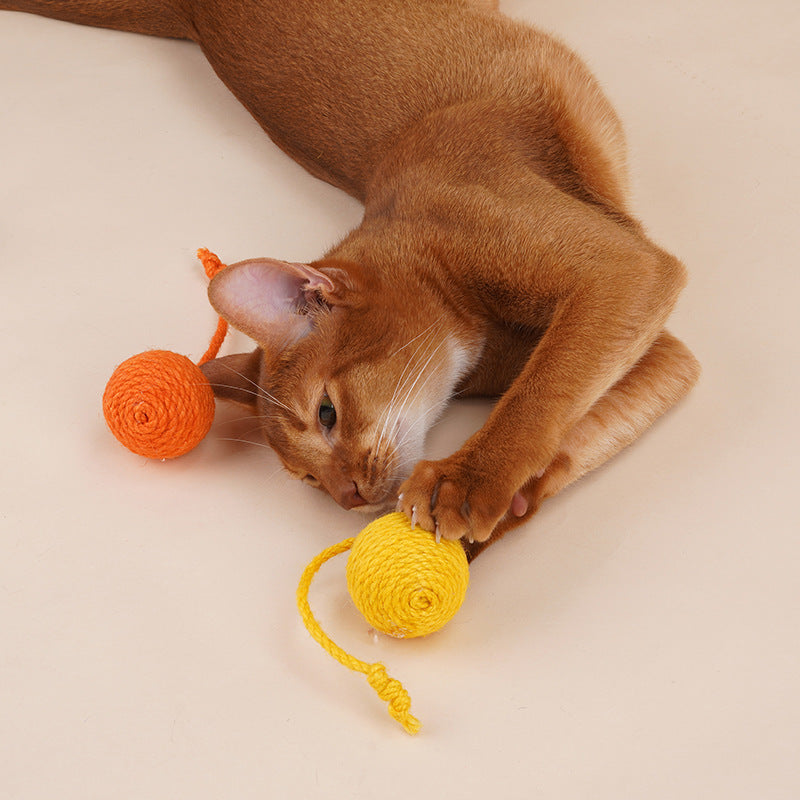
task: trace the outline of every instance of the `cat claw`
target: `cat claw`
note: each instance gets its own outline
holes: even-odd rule
[[[416,505],[412,505],[411,521],[411,525],[412,529],[416,527],[417,525],[417,516]]]
[[[438,521],[435,525],[435,540],[437,544],[441,542],[441,533],[440,531]]]

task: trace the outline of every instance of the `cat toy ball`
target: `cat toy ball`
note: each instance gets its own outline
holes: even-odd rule
[[[150,350],[131,357],[118,366],[108,382],[103,397],[103,411],[108,426],[116,438],[134,453],[156,459],[176,458],[190,451],[204,438],[212,425],[215,409],[214,396],[210,383],[200,369],[201,365],[216,357],[227,332],[227,324],[221,317],[208,349],[197,365],[185,356],[165,350]],[[215,254],[201,248],[197,254],[210,280],[225,266]]]
[[[329,654],[349,669],[363,673],[380,698],[389,704],[389,713],[412,735],[420,730],[420,722],[410,714],[410,697],[400,682],[388,675],[382,663],[366,663],[349,654],[333,642],[324,632],[311,611],[308,596],[312,579],[323,564],[335,556],[350,550],[346,571],[348,589],[355,605],[373,628],[397,638],[408,638],[426,635],[442,628],[456,613],[464,600],[469,579],[468,563],[463,547],[457,542],[445,540],[437,542],[433,535],[419,528],[413,528],[405,515],[398,512],[377,518],[356,536],[324,550],[305,569],[297,590],[298,609],[309,633]]]

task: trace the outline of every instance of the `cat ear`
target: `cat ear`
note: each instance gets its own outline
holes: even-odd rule
[[[228,266],[214,277],[209,286],[209,300],[216,311],[232,325],[270,350],[280,350],[306,335],[312,329],[313,321],[308,312],[313,305],[318,305],[320,301],[333,303],[340,296],[342,288],[335,270],[328,274],[312,266],[269,259],[252,259]]]
[[[257,347],[254,351],[221,357],[202,364],[200,368],[210,384],[216,397],[227,399],[255,408],[257,398],[259,391],[259,383],[262,360],[262,351]]]

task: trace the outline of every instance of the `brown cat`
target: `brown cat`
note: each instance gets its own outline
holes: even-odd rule
[[[215,309],[260,345],[253,353],[226,357],[205,367],[220,396],[248,403],[261,415],[266,437],[291,475],[328,491],[344,507],[375,511],[398,504],[415,522],[447,538],[464,538],[469,555],[531,515],[543,501],[630,443],[692,387],[700,372],[694,357],[663,326],[685,282],[685,268],[650,240],[628,209],[624,139],[618,119],[585,65],[561,43],[536,29],[503,17],[489,0],[0,0],[0,8],[22,10],[81,23],[195,40],[218,74],[278,145],[311,172],[364,202],[364,222],[318,262],[306,265],[259,258],[234,265],[213,280],[209,292]],[[425,433],[453,394],[499,397],[487,422],[458,452],[440,461],[420,461]]]

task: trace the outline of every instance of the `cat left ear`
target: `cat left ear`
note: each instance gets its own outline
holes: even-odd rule
[[[286,347],[304,336],[311,330],[313,321],[309,311],[321,302],[334,304],[343,291],[335,270],[329,274],[313,266],[270,259],[252,259],[231,265],[217,274],[209,284],[209,300],[216,311],[232,325],[272,351]]]
[[[259,390],[259,383],[262,361],[262,351],[259,347],[251,352],[235,354],[213,359],[201,365],[200,369],[208,380],[216,397],[231,400],[255,409]]]

